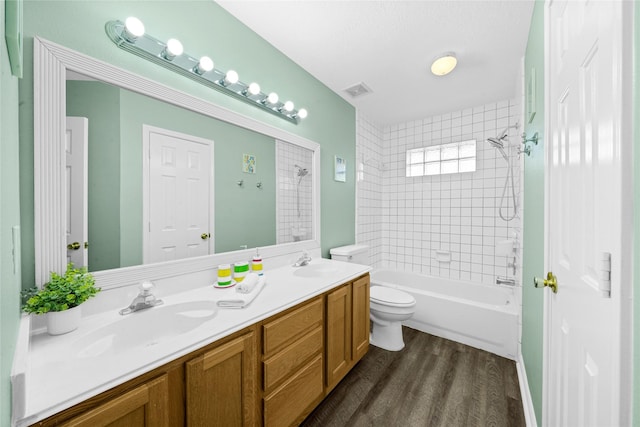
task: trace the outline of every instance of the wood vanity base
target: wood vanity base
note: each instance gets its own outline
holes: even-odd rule
[[[171,427],[183,425],[197,427],[220,426],[288,426],[300,424],[366,353],[369,345],[369,275],[367,274],[333,289],[206,346],[37,423],[36,426],[162,426]]]

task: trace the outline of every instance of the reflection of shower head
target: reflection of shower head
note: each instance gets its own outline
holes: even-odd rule
[[[502,150],[504,147],[504,143],[501,138],[491,138],[491,137],[486,140],[495,148],[500,149]]]
[[[303,168],[297,165],[294,165],[294,166],[297,170],[297,176],[301,178],[307,175],[310,172],[305,168]]]
[[[506,138],[507,140],[507,132],[508,128],[507,127],[500,135],[496,137],[491,137],[486,140],[492,145],[490,146],[492,146],[498,150],[506,161],[508,161],[508,157],[504,149],[505,143]]]

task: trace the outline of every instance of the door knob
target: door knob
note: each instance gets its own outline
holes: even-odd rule
[[[74,242],[72,243],[67,245],[67,249],[70,250],[78,250],[80,247],[81,246],[79,242]]]
[[[201,235],[201,239],[204,240],[208,240],[206,239],[210,238],[210,233],[202,233]]]
[[[552,272],[548,272],[546,280],[538,277],[534,277],[534,284],[536,288],[549,287],[554,293],[558,293],[558,285],[556,276],[554,276]]]

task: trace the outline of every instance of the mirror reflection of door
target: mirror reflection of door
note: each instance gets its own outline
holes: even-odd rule
[[[87,180],[88,174],[88,119],[83,117],[66,117],[66,142],[65,146],[66,164],[67,203],[66,209],[68,213],[66,226],[67,246],[67,262],[73,262],[75,267],[88,267],[88,184]]]
[[[144,263],[160,262],[210,254],[215,252],[214,237],[212,233],[214,224],[213,211],[214,192],[213,179],[213,141],[160,128],[143,125],[143,158],[144,194],[149,196],[144,198],[143,212],[144,218]]]

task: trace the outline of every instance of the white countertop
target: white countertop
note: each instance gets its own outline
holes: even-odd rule
[[[31,336],[24,376],[25,391],[24,414],[16,420],[15,425],[20,426],[30,425],[191,352],[353,279],[372,270],[367,266],[323,259],[315,259],[306,267],[295,268],[287,266],[265,271],[266,283],[259,296],[245,309],[218,309],[217,314],[193,329],[169,339],[160,337],[152,343],[135,351],[113,351],[104,347],[92,355],[82,354],[78,350],[87,339],[92,337],[124,318],[116,309],[83,317],[81,325],[76,331],[60,336],[51,336],[44,333]],[[216,301],[222,297],[235,294],[235,289],[216,289],[208,283],[189,291],[162,297],[165,306],[192,301]],[[157,308],[152,308],[127,316],[142,316]]]

